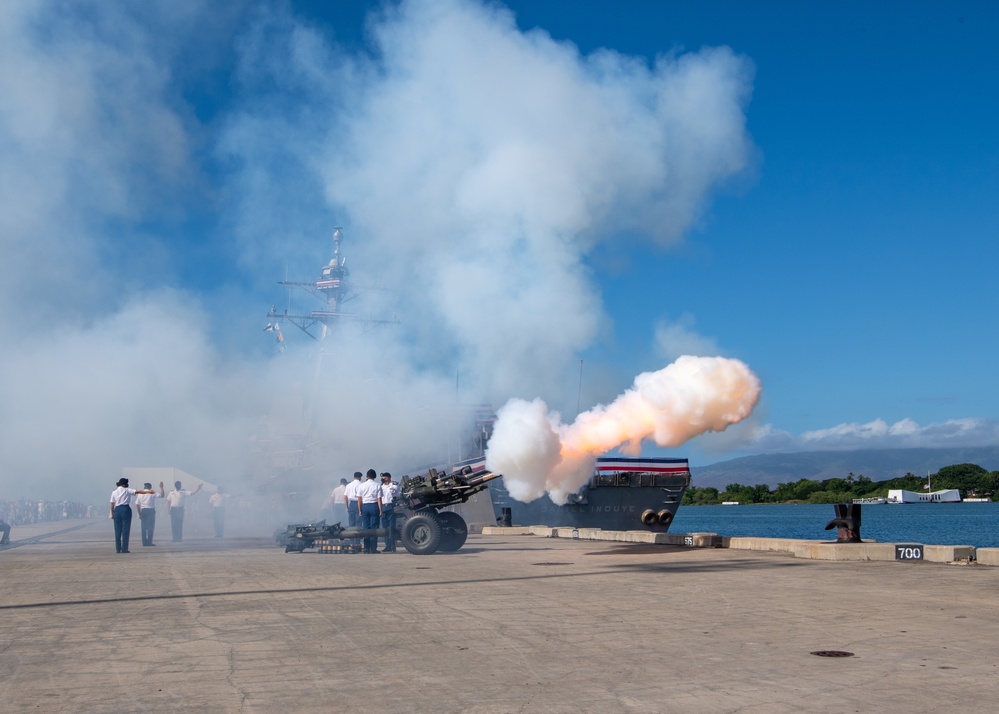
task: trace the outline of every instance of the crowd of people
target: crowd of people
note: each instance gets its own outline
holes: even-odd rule
[[[100,513],[100,509],[95,506],[67,500],[57,501],[22,499],[0,499],[0,545],[9,545],[11,526],[23,526],[37,523],[79,518],[96,518]]]
[[[13,526],[30,524],[74,518],[90,518],[99,517],[102,513],[100,507],[66,500],[62,501],[55,501],[23,499],[0,499],[0,519]]]

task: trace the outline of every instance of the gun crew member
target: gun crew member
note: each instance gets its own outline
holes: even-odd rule
[[[396,552],[395,535],[395,525],[396,521],[395,504],[399,496],[400,490],[399,485],[391,480],[391,474],[385,471],[381,475],[381,527],[388,530],[382,552]]]
[[[346,487],[344,493],[344,503],[347,510],[348,522],[348,527],[359,527],[361,522],[360,515],[360,510],[357,490],[361,484],[362,474],[358,471],[353,473],[353,480]],[[358,545],[358,539],[350,539],[350,545]]]
[[[358,504],[362,519],[362,529],[377,529],[381,518],[381,487],[376,481],[376,473],[374,469],[369,469],[366,474],[367,479],[358,488]],[[377,537],[364,537],[364,553],[377,553]]]

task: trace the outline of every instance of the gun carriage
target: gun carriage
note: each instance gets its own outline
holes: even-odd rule
[[[425,475],[402,478],[398,505],[403,511],[404,521],[391,536],[401,540],[407,551],[415,555],[429,555],[438,551],[451,552],[459,550],[466,541],[468,530],[465,520],[457,512],[442,510],[467,502],[470,497],[488,488],[488,482],[502,476],[483,469],[474,471],[466,466],[462,471],[448,474],[432,469]],[[339,523],[328,525],[323,521],[315,524],[293,524],[275,534],[277,543],[285,547],[286,552],[301,552],[322,540],[350,539],[389,536],[388,529],[373,529],[345,528]]]

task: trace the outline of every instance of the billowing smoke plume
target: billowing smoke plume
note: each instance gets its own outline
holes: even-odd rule
[[[745,169],[753,153],[744,115],[752,84],[752,63],[725,47],[636,58],[606,49],[588,53],[537,28],[525,32],[500,3],[471,0],[409,0],[387,4],[371,16],[364,44],[336,45],[351,28],[321,28],[295,15],[290,3],[110,3],[14,0],[0,4],[0,276],[0,322],[7,337],[0,356],[0,495],[103,500],[125,466],[171,466],[230,487],[258,472],[258,451],[283,452],[322,489],[359,467],[397,471],[451,455],[454,425],[441,406],[480,401],[501,404],[513,394],[564,395],[577,358],[611,328],[591,261],[595,247],[627,234],[672,245],[700,218],[716,187]],[[398,327],[330,340],[320,371],[314,342],[286,323],[284,354],[273,349],[273,333],[261,333],[268,307],[290,305],[276,280],[311,280],[330,257],[332,226],[341,226],[355,284],[371,288],[350,309],[398,320]],[[312,302],[294,302],[293,313],[317,308]]]
[[[652,439],[658,446],[675,447],[700,434],[710,431],[721,431],[749,416],[758,401],[760,390],[759,379],[739,360],[716,357],[683,356],[660,371],[638,375],[633,386],[608,406],[600,405],[579,415],[573,424],[562,424],[558,414],[550,413],[543,401],[510,400],[500,411],[487,454],[487,467],[502,474],[511,496],[522,501],[531,501],[547,493],[555,503],[565,503],[568,496],[583,486],[592,474],[595,458],[618,447],[626,454],[639,455],[643,440]]]
[[[400,316],[420,360],[461,362],[464,384],[487,402],[501,403],[514,393],[556,397],[582,351],[591,347],[610,326],[589,257],[598,244],[615,242],[623,230],[668,245],[676,243],[700,216],[714,188],[746,167],[752,154],[743,111],[751,89],[752,64],[727,48],[714,48],[647,61],[604,49],[588,55],[540,30],[522,32],[511,12],[493,3],[436,0],[405,2],[374,31],[379,57],[375,66],[360,65],[355,75],[364,80],[349,99],[323,169],[329,198],[346,208],[361,234],[355,265],[378,265],[379,277],[399,292],[408,314]]]

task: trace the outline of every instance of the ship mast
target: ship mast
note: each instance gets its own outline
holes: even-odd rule
[[[281,286],[301,288],[326,304],[324,309],[314,310],[307,314],[293,314],[287,309],[279,313],[273,305],[267,316],[272,321],[266,329],[279,329],[280,323],[287,322],[296,326],[315,341],[322,342],[335,322],[346,321],[368,325],[380,325],[399,324],[397,319],[377,319],[363,316],[342,310],[343,305],[355,296],[353,287],[349,279],[349,271],[346,265],[346,258],[341,255],[342,229],[335,226],[333,237],[334,246],[333,257],[322,269],[320,278],[316,282],[278,281]]]
[[[346,311],[343,307],[361,292],[381,289],[374,287],[357,288],[351,283],[349,270],[342,252],[343,230],[337,225],[333,233],[333,256],[321,269],[318,279],[308,282],[286,280],[278,281],[289,293],[293,289],[304,290],[322,303],[315,310],[292,312],[290,306],[280,311],[273,305],[267,314],[269,322],[264,330],[278,334],[278,343],[283,347],[282,324],[291,324],[319,343],[311,386],[303,395],[301,414],[305,431],[296,435],[287,434],[295,442],[282,452],[273,452],[278,458],[298,454],[295,468],[307,471],[306,454],[317,441],[315,430],[316,407],[319,396],[321,378],[327,353],[326,339],[334,332],[336,324],[345,322],[363,327],[400,324],[397,319],[377,319]],[[279,470],[273,463],[269,470]]]

